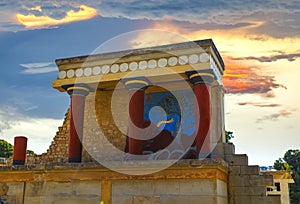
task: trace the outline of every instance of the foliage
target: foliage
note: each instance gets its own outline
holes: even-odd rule
[[[281,170],[289,171],[293,170],[291,169],[292,167],[286,162],[281,158],[279,158],[279,159],[275,161],[274,166],[274,168],[277,170]]]
[[[31,150],[27,150],[26,154],[29,155],[35,155],[35,152]]]
[[[11,144],[4,140],[0,140],[0,157],[3,157],[8,158],[12,156],[13,154],[13,146]]]
[[[300,151],[298,150],[288,150],[284,155],[284,157],[279,159],[275,161],[274,166],[275,169],[280,170],[292,170],[293,172],[293,174],[292,175],[295,182],[295,183],[290,185],[290,192],[291,204],[299,204],[300,202]]]
[[[233,132],[229,131],[225,131],[225,136],[227,144],[229,141],[230,143],[230,140],[234,138]]]

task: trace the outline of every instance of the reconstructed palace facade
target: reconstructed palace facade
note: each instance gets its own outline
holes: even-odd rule
[[[147,48],[61,59],[55,60],[59,71],[57,79],[53,81],[52,86],[63,94],[70,94],[70,105],[63,124],[58,131],[46,154],[27,157],[25,165],[16,165],[1,167],[0,180],[1,198],[9,203],[69,203],[140,204],[157,203],[172,204],[181,203],[230,204],[255,204],[280,203],[280,196],[267,196],[267,186],[274,186],[273,176],[260,173],[259,166],[249,166],[247,154],[235,154],[234,145],[226,142],[224,124],[224,89],[222,81],[224,70],[224,63],[213,41],[209,39]],[[22,154],[16,150],[14,160],[15,164],[22,164]]]

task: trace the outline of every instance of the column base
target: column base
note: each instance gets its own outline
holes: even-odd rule
[[[68,163],[81,163],[81,158],[68,158]]]
[[[25,160],[13,160],[12,166],[13,165],[24,165],[25,164]]]

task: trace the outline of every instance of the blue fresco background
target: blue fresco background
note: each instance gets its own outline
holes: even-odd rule
[[[145,110],[144,119],[149,120],[156,125],[160,121],[165,120],[169,120],[173,119],[174,122],[167,124],[162,125],[158,128],[161,130],[167,130],[171,132],[174,137],[178,134],[185,134],[191,136],[194,132],[196,128],[195,122],[194,99],[193,93],[185,90],[179,91],[173,91],[174,95],[170,92],[162,92],[150,93],[145,96]]]

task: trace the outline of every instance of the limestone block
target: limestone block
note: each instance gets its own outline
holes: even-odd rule
[[[229,193],[228,200],[228,204],[234,204],[235,203],[234,198],[234,196],[231,196]]]
[[[236,204],[251,204],[251,197],[249,196],[235,196],[234,200]]]
[[[44,193],[44,189],[45,185],[44,187],[45,182],[28,182],[26,183],[25,194],[27,198],[27,196],[32,197],[30,196],[35,197],[42,196]],[[57,189],[59,188],[56,188],[53,190]]]
[[[260,169],[258,165],[247,166],[243,165],[242,167],[241,165],[241,174],[246,175],[258,175],[260,171]]]
[[[248,165],[248,156],[245,154],[236,154],[234,155],[225,155],[225,160],[231,165]]]
[[[195,195],[199,196],[200,195],[204,196],[213,195],[217,195],[216,182],[216,181],[202,179],[200,180],[184,180],[180,181],[179,186],[180,184],[180,190],[179,194],[182,195]]]
[[[172,196],[170,197],[162,197],[160,198],[161,202],[161,204],[197,204],[201,203],[206,204],[217,204],[218,200],[216,196]]]
[[[279,195],[275,196],[269,196],[265,198],[266,202],[264,203],[271,204],[281,204],[281,200]],[[253,201],[255,201],[254,199]],[[252,203],[254,204],[254,202]]]
[[[111,204],[134,204],[133,199],[133,197],[131,196],[113,196],[111,202]]]
[[[228,204],[228,200],[227,197],[222,197],[218,196],[217,199],[217,204]]]
[[[143,196],[134,196],[133,199],[133,204],[160,204],[160,199],[159,197]]]
[[[251,201],[251,204],[278,204],[282,203],[280,201],[280,196],[268,196],[270,197],[264,196],[249,196]]]
[[[112,193],[113,197],[116,196],[139,195],[141,195],[150,196],[154,194],[154,186],[153,181],[134,181],[130,180],[132,181],[113,181],[112,184]]]
[[[230,188],[232,186],[240,187],[238,186],[247,186],[247,185],[249,178],[247,175],[234,175],[230,174],[229,177],[229,184]]]
[[[246,185],[249,186],[264,186],[273,185],[274,181],[273,180],[273,176],[269,175],[248,175],[249,179],[247,181]]]
[[[22,182],[8,182],[10,183],[6,183],[8,187],[7,196],[6,198],[8,203],[11,204],[22,204],[23,199],[24,183]]]
[[[229,170],[230,168],[230,174],[233,175],[240,175],[241,173],[241,166],[230,166]]]
[[[75,197],[67,197],[59,198],[61,197],[56,198],[52,197],[26,197],[25,200],[24,204],[74,204],[93,203],[100,203],[100,199],[98,198],[93,198]]]
[[[6,196],[8,192],[9,188],[7,184],[8,183],[0,183],[0,196]]]
[[[225,155],[231,155],[235,154],[235,147],[233,143],[221,143],[223,144],[224,152]]]
[[[217,143],[215,147],[211,154],[211,157],[214,158],[224,158],[224,153],[223,144],[221,143]]]
[[[154,194],[157,195],[162,195],[160,194],[169,195],[178,195],[180,192],[180,182],[179,184],[178,180],[164,180],[166,181],[159,182],[155,182],[154,185]]]
[[[221,197],[223,197],[227,199],[227,193],[228,195],[227,188],[228,188],[227,183],[224,182],[220,180],[217,180],[217,195]]]
[[[249,186],[245,187],[232,187],[233,191],[233,195],[238,196],[247,196],[247,195],[251,196],[255,195],[256,196],[265,196],[266,194],[266,188],[263,186]]]
[[[101,183],[98,181],[83,181],[79,182],[30,182],[26,183],[25,194],[25,203],[33,203],[31,202],[38,203],[63,203],[62,201],[67,199],[74,201],[71,203],[79,203],[81,202],[76,202],[81,199],[86,201],[81,203],[90,203],[87,201],[96,201],[100,202],[101,187]]]

